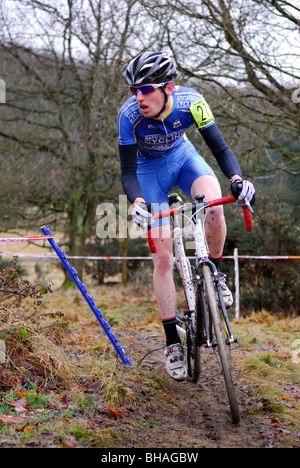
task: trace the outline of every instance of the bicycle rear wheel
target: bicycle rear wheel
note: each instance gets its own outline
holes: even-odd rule
[[[188,380],[195,383],[199,380],[201,370],[200,347],[202,343],[201,339],[202,333],[201,324],[202,326],[201,311],[199,308],[199,303],[197,291],[197,287],[192,282],[187,286],[194,291],[195,297],[195,303],[192,311],[189,307],[183,282],[179,272],[176,266],[174,266],[174,280],[176,291],[176,318],[177,328],[181,338],[185,351],[188,375]]]
[[[221,311],[219,309],[217,299],[217,290],[213,280],[211,271],[208,265],[204,265],[202,270],[205,283],[206,298],[208,307],[212,321],[212,328],[213,336],[211,337],[212,341],[216,341],[217,345],[215,349],[218,352],[220,360],[224,379],[230,406],[233,424],[238,424],[240,420],[238,404],[237,402],[231,371],[231,364],[226,342],[226,335],[224,334],[222,320],[220,315]]]

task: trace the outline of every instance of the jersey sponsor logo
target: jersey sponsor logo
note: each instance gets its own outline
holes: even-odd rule
[[[181,124],[180,120],[178,120],[174,122],[173,127],[173,128],[177,128],[183,125]]]
[[[195,102],[196,99],[199,99],[200,95],[190,94],[185,94],[183,95],[178,95],[177,98],[177,106],[175,106],[179,109],[189,109],[193,102]]]
[[[177,108],[180,109],[189,109],[192,103],[192,100],[187,98],[186,96],[179,96],[177,100]]]
[[[135,107],[131,107],[133,108],[129,108],[125,113],[125,115],[131,124],[134,124],[140,117],[141,119],[141,114],[140,110]]]
[[[175,141],[181,137],[184,133],[183,129],[168,134],[168,135],[157,134],[147,135],[145,137],[145,143],[148,144],[160,144],[158,145],[164,144],[166,145],[171,142]]]

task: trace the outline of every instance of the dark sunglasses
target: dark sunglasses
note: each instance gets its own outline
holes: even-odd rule
[[[139,87],[130,87],[131,92],[136,96],[137,96],[138,92],[139,92],[144,95],[150,94],[150,93],[154,92],[156,88],[162,87],[167,83],[161,83],[159,84],[155,84],[143,85]]]

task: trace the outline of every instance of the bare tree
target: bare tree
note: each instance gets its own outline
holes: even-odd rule
[[[221,124],[233,142],[241,141],[240,150],[242,164],[246,163],[250,173],[263,168],[271,171],[282,170],[295,174],[299,174],[300,165],[299,150],[300,113],[299,100],[293,99],[293,90],[300,87],[300,51],[299,42],[300,22],[299,18],[300,8],[293,2],[281,0],[208,0],[197,1],[185,0],[159,2],[153,0],[142,3],[149,13],[165,30],[165,45],[171,49],[177,62],[182,78],[189,78],[210,95],[210,101]]]
[[[11,145],[15,176],[10,171],[10,177],[15,183],[15,190],[18,194],[18,203],[21,199],[39,208],[38,216],[61,212],[66,214],[65,228],[69,236],[69,253],[83,257],[87,238],[95,224],[96,206],[105,199],[114,199],[120,192],[116,126],[117,110],[127,95],[122,74],[124,63],[130,55],[130,45],[134,54],[134,40],[141,48],[148,37],[140,35],[141,19],[136,22],[138,10],[136,0],[127,1],[105,0],[60,0],[55,2],[34,0],[14,0],[8,3],[4,0],[1,5],[1,47],[6,69],[4,76],[7,86],[7,103],[1,115],[0,137]],[[82,262],[75,262],[78,274],[82,276]]]
[[[118,0],[2,0],[0,7],[0,36],[2,60],[0,74],[6,85],[6,104],[1,104],[1,116],[0,137],[2,169],[6,171],[7,196],[16,199],[11,211],[21,217],[26,204],[37,207],[36,216],[47,216],[52,213],[54,219],[61,213],[69,239],[69,252],[74,255],[84,256],[86,241],[95,222],[96,206],[105,199],[112,199],[121,191],[115,124],[118,109],[127,96],[122,73],[128,60],[144,50],[167,49],[173,53],[180,73],[178,82],[195,84],[208,98],[218,122],[237,155],[245,171],[252,175],[259,171],[285,171],[299,175],[300,162],[299,141],[300,112],[298,99],[293,99],[295,88],[300,87],[299,56],[299,6],[284,0],[176,0]],[[81,276],[82,261],[76,267]]]

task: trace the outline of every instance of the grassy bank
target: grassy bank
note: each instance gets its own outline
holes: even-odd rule
[[[6,348],[6,362],[0,365],[0,443],[2,447],[18,446],[103,447],[126,446],[134,441],[137,433],[149,431],[149,437],[161,423],[163,415],[170,411],[175,395],[168,379],[162,370],[146,360],[139,366],[140,360],[153,346],[146,341],[138,342],[138,335],[150,337],[159,346],[164,346],[163,333],[158,315],[156,302],[150,290],[144,288],[138,291],[131,287],[100,287],[89,290],[120,341],[134,366],[123,366],[94,316],[80,294],[74,289],[52,293],[49,285],[35,285],[31,290],[28,284],[7,280],[7,284],[3,283],[1,288],[15,293],[0,292],[0,337]],[[276,446],[295,446],[297,434],[300,430],[300,395],[299,391],[300,369],[297,340],[300,328],[300,318],[278,319],[264,311],[233,322],[235,334],[241,340],[233,353],[233,362],[238,374],[237,383],[245,410],[244,417],[255,418],[258,429],[267,421],[275,436]]]
[[[276,417],[299,428],[300,424],[300,389],[299,385],[300,379],[300,318],[287,318],[281,319],[263,311],[260,313],[251,315],[235,324],[235,328],[239,335],[241,348],[235,355],[235,361],[241,370],[248,383],[251,383],[252,393],[254,405],[249,410],[260,414],[270,413],[270,417]]]

